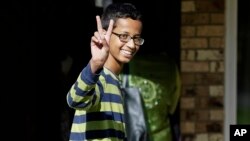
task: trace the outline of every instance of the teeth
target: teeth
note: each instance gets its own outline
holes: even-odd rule
[[[126,51],[127,50],[122,50],[123,53],[130,55],[132,55],[132,52]]]

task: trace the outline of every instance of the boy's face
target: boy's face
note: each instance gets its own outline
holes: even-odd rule
[[[112,32],[109,44],[110,46],[110,54],[113,58],[115,60],[119,62],[120,63],[128,63],[136,53],[139,50],[140,46],[134,40],[134,38],[139,37],[140,37],[141,32],[142,28],[142,24],[141,21],[135,20],[129,18],[123,19],[122,18],[117,20],[114,26],[115,27]],[[131,40],[125,41],[123,40],[127,38],[128,38]],[[130,39],[130,37],[132,37],[133,39]],[[120,35],[120,39],[119,37]]]

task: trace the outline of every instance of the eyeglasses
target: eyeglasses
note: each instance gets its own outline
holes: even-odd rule
[[[132,38],[133,40],[136,45],[143,45],[144,41],[144,39],[140,37],[137,36],[133,37],[129,36],[131,35],[125,34],[120,34],[113,32],[112,33],[118,37],[119,37],[120,41],[125,42],[129,42]]]

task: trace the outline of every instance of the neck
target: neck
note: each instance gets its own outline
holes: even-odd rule
[[[119,62],[110,55],[109,56],[107,60],[104,65],[104,67],[108,69],[114,73],[114,74],[118,76],[121,72],[123,68],[123,64]]]

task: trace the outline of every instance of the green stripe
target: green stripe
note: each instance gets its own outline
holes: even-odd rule
[[[124,112],[123,105],[120,103],[115,103],[105,102],[101,102],[100,105],[93,107],[88,110],[88,112],[100,112],[98,111],[102,112],[109,111],[120,113],[123,114]],[[77,115],[87,114],[85,113],[87,112],[80,110],[82,111],[77,111],[76,114]]]

